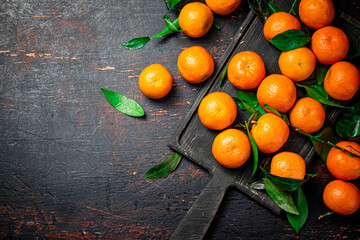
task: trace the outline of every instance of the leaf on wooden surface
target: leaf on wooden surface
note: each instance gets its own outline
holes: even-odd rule
[[[175,31],[173,31],[168,27],[167,27],[160,32],[152,37],[150,38],[153,39],[163,37],[167,35],[169,35],[175,33]],[[176,18],[172,23],[172,24],[174,27],[174,28],[178,29],[178,31],[176,32],[180,32],[183,30],[179,30],[180,29],[179,21],[178,23],[179,18]]]
[[[177,26],[172,22],[171,21],[169,17],[168,18],[167,14],[164,15],[164,20],[167,26],[167,28],[168,28],[173,32],[181,32],[183,31],[179,29],[179,26]]]
[[[250,123],[256,119],[258,114],[257,110],[253,115],[251,115],[248,121],[249,122],[245,121],[245,125],[246,127],[247,133],[250,143],[252,151],[254,163],[253,166],[253,170],[251,175],[248,181],[252,180],[251,179],[254,175],[257,169],[258,165],[258,148],[255,141],[253,137],[250,133],[249,127],[249,123]]]
[[[279,117],[281,118],[288,123],[290,123],[290,122],[286,114],[287,113],[281,113],[276,109],[267,105],[266,103],[264,106],[264,107],[268,109],[273,113]]]
[[[248,0],[250,9],[256,13],[260,18],[264,23],[268,17],[269,17],[271,13],[269,7],[269,0]]]
[[[140,117],[145,115],[145,113],[143,109],[138,103],[131,99],[119,93],[114,92],[101,88],[102,91],[106,97],[108,101],[114,108],[123,113],[130,116],[136,117]]]
[[[286,12],[286,11],[273,3],[269,2],[268,6],[269,6],[270,15],[271,14],[273,14],[279,12]]]
[[[326,162],[327,157],[328,153],[332,147],[330,145],[317,141],[316,139],[310,138],[314,146],[314,148],[317,153],[324,162]],[[333,130],[329,127],[324,128],[319,134],[315,135],[315,137],[317,137],[322,140],[326,142],[330,142],[334,144],[336,144],[339,142],[335,135]]]
[[[266,178],[267,178],[275,185],[279,188],[285,191],[294,191],[298,189],[302,183],[303,181],[301,180],[289,178],[281,177],[271,174],[261,167],[260,167],[264,174]]]
[[[315,72],[316,80],[318,85],[322,85],[324,82],[324,81],[326,74],[330,67],[328,66],[317,64],[316,67]]]
[[[291,29],[277,35],[270,40],[269,41],[277,48],[282,51],[288,51],[296,49],[303,46],[309,42],[310,41],[310,37],[303,32],[303,31],[295,29]]]
[[[239,90],[237,91],[238,95],[238,98],[234,98],[235,102],[238,104],[241,109],[246,111],[249,115],[251,115],[257,111],[258,111],[258,117],[259,117],[267,112],[262,108],[257,99],[256,94],[255,92],[251,92]]]
[[[224,79],[225,79],[226,75],[227,75],[228,65],[227,65],[224,70],[222,74],[221,80],[220,81],[219,86],[220,88],[222,84]]]
[[[357,103],[350,108],[343,111],[338,120],[336,124],[336,131],[341,137],[346,138],[350,138],[360,136],[360,103]]]
[[[130,40],[126,43],[121,43],[121,44],[125,49],[130,50],[134,50],[139,49],[145,46],[150,39],[149,37],[139,37]]]
[[[168,158],[161,163],[153,167],[146,173],[145,177],[148,179],[158,179],[167,177],[168,175],[176,169],[182,157],[183,156],[178,153],[175,153],[174,155]]]
[[[258,190],[265,190],[265,185],[263,180],[258,180],[260,181],[253,182],[250,186],[251,189]]]
[[[295,215],[287,212],[287,216],[288,220],[296,232],[298,233],[301,228],[305,223],[307,219],[308,215],[308,205],[305,194],[304,193],[301,188],[297,188],[299,189],[292,194],[293,200],[299,212],[299,215]]]

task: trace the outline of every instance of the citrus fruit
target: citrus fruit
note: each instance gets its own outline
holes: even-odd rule
[[[172,87],[173,81],[172,75],[170,73],[163,65],[159,64],[152,64],[144,69],[141,73],[138,80],[139,87],[142,93],[146,96],[153,99],[159,99],[165,97],[170,91]]]
[[[333,21],[335,14],[334,6],[332,0],[301,0],[299,6],[299,14],[301,21],[302,22],[308,27],[312,29],[318,29],[330,24]]]
[[[341,29],[331,26],[327,26],[317,30],[313,35],[311,39],[311,48],[316,57],[317,61],[322,64],[329,65],[334,63],[340,61],[345,58],[349,49],[349,40],[346,34]]]
[[[214,60],[210,53],[204,48],[199,46],[194,46],[186,49],[182,51],[178,58],[177,64],[179,71],[182,76],[187,82],[195,84],[200,83],[208,79],[212,74],[214,70]]]
[[[348,62],[342,61],[336,63],[331,66],[326,75],[324,81],[324,87],[326,92],[333,98],[339,100],[348,100],[352,98],[356,93],[359,88],[360,84],[360,74],[358,69],[352,64]]]
[[[251,148],[249,140],[246,134],[239,130],[235,129],[227,129],[216,136],[213,143],[212,147],[212,151],[213,155],[218,162],[223,166],[229,168],[236,168],[242,166],[246,162],[249,157],[251,152]]]
[[[292,80],[296,82],[305,80],[311,75],[315,68],[316,64],[316,58],[312,51],[306,47],[301,47],[294,50],[282,52],[279,58],[278,62],[281,73],[286,76]]]
[[[334,180],[326,185],[323,194],[323,200],[326,206],[331,210],[339,214],[344,215],[348,215],[352,214],[358,210],[360,206],[360,191],[354,184],[340,180]]]
[[[306,165],[304,159],[299,155],[295,153],[291,152],[283,152],[276,154],[272,159],[270,167],[270,173],[277,176],[282,177],[295,179],[302,180],[304,179],[306,171]]]
[[[294,82],[287,77],[279,74],[273,74],[266,77],[260,84],[257,91],[257,98],[260,104],[265,110],[269,112],[268,108],[264,108],[265,104],[276,109],[277,110],[284,113],[290,110],[294,104],[296,100],[297,96],[296,89]]]
[[[315,133],[321,129],[325,121],[326,114],[323,105],[318,101],[310,97],[306,97],[298,100],[290,111],[289,114],[291,125],[295,126],[299,128],[305,132],[309,134]]]
[[[295,17],[288,13],[284,12],[278,12],[271,15],[270,16],[265,22],[263,32],[266,39],[270,40],[275,36],[279,34],[288,30],[293,29],[301,30],[301,26],[300,23]]]
[[[360,177],[360,158],[354,156],[349,153],[333,147],[328,153],[327,160],[326,164],[329,171],[335,178],[343,180],[354,180]],[[360,155],[360,145],[354,142],[346,141],[342,141],[336,144],[336,145],[353,153]]]
[[[213,14],[209,7],[202,3],[198,2],[193,2],[185,5],[182,9],[179,15],[179,23],[180,27],[184,32],[184,33],[190,37],[196,38],[200,37],[204,35],[209,31],[213,24]]]
[[[232,124],[236,118],[237,114],[237,107],[235,102],[232,97],[228,94],[223,92],[213,92],[204,97],[200,103],[198,110],[198,114],[201,122],[205,126],[210,129],[216,130],[220,130],[224,129]]]
[[[205,0],[206,4],[213,12],[218,14],[221,15],[227,15],[234,11],[240,4],[241,2],[241,0]]]
[[[260,82],[264,79],[266,72],[265,66],[263,61],[261,57],[257,53],[250,51],[245,51],[236,54],[229,63],[227,72],[229,81],[236,87],[243,90],[248,89],[253,89],[259,86]]]
[[[285,121],[279,117],[272,113],[267,113],[262,115],[253,126],[251,130],[251,133],[256,143],[259,150],[264,153],[272,153],[278,151],[284,144],[287,140],[289,136],[289,128]]]

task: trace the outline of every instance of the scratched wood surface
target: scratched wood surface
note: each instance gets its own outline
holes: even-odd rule
[[[8,0],[0,2],[0,238],[17,239],[57,238],[62,239],[165,239],[169,238],[209,180],[208,172],[184,158],[175,172],[165,179],[154,181],[147,180],[144,176],[147,170],[173,154],[167,146],[180,120],[185,116],[202,85],[190,85],[181,78],[176,66],[176,58],[184,48],[195,45],[205,46],[218,62],[249,10],[245,0],[231,16],[215,16],[221,31],[213,29],[203,38],[191,39],[180,33],[161,40],[150,41],[143,49],[136,51],[126,51],[119,44],[134,37],[151,36],[162,30],[165,25],[162,18],[165,12],[163,0],[149,1],[135,0],[123,1],[109,0],[105,1],[85,0],[72,1]],[[277,216],[259,204],[236,190],[229,190],[207,234],[205,239],[297,239],[357,239],[360,233],[359,212],[350,217],[333,215],[318,222],[317,217],[328,210],[322,202],[321,194],[326,183],[332,179],[322,162],[316,157],[309,168],[309,172],[320,174],[303,187],[308,198],[310,211],[308,221],[300,234],[296,234],[289,225],[284,215]],[[167,67],[174,77],[173,91],[164,99],[155,101],[143,96],[137,86],[137,77],[146,66],[156,62]],[[137,119],[129,117],[114,110],[107,102],[101,91],[101,87],[125,94],[140,103],[146,111],[146,117]],[[335,4],[337,11],[342,10],[359,21],[359,2],[350,0],[343,1],[337,0]]]

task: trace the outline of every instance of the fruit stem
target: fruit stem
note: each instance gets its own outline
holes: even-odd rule
[[[331,146],[338,149],[346,152],[349,153],[354,156],[360,158],[360,156],[343,148],[340,147],[330,142],[323,141],[323,140],[316,137],[303,131],[297,127],[292,125],[288,123],[289,125],[290,126],[295,130],[302,133],[307,136],[320,142]]]

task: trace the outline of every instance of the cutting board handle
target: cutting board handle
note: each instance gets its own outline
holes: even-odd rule
[[[196,239],[203,239],[218,209],[229,186],[230,185],[223,182],[228,183],[219,177],[221,176],[215,173],[211,175],[210,180],[199,196],[180,223],[172,235],[170,239],[174,240],[183,239],[189,240]]]

